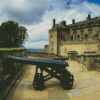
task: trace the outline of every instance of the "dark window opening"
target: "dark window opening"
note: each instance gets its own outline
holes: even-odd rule
[[[90,35],[92,33],[92,29],[89,29],[88,32]]]
[[[54,41],[52,41],[52,44],[54,44]]]
[[[52,35],[51,36],[52,38]]]
[[[84,57],[84,61],[86,61],[86,57]]]
[[[60,39],[62,40],[62,35],[60,35]]]
[[[51,49],[54,50],[54,48]]]
[[[73,36],[71,36],[71,40],[73,40]]]
[[[64,39],[65,39],[64,35],[63,38]]]
[[[98,35],[98,30],[96,35],[97,37]]]
[[[85,38],[89,37],[88,36],[88,34],[85,34]]]
[[[97,59],[95,59],[95,62],[97,62]]]
[[[77,35],[77,38],[80,38],[80,35]]]

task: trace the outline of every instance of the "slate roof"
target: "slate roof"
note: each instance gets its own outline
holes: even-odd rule
[[[89,22],[94,23],[98,21],[100,21],[99,17],[100,19],[100,16],[97,17],[93,18],[91,18],[91,19],[78,22],[74,23],[75,24],[70,24],[65,26],[60,24],[56,24],[56,25],[52,27],[52,29],[55,28],[61,28],[65,29],[75,26],[79,26],[83,24],[88,24]]]
[[[59,28],[66,28],[66,27],[62,25],[56,24],[56,27]]]
[[[75,24],[66,25],[70,27],[78,25],[86,24],[90,22],[94,22],[93,23],[100,20],[98,17],[94,17],[96,18],[91,18],[90,20],[86,20],[74,23]]]

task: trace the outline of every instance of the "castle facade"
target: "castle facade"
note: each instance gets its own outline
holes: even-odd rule
[[[79,55],[84,54],[86,52],[94,52],[98,54],[100,54],[100,19],[98,17],[92,18],[91,19],[91,15],[88,15],[88,16],[85,21],[82,21],[75,23],[75,19],[72,20],[72,24],[68,25],[66,25],[66,21],[59,22],[61,23],[59,24],[55,24],[55,19],[53,19],[53,25],[51,29],[49,29],[49,45],[45,45],[45,52],[48,53],[52,53],[65,56],[68,56],[69,52],[77,52],[78,54]]]

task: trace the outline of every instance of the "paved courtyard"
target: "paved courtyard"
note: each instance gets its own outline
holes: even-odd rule
[[[45,82],[45,87],[43,91],[37,91],[33,88],[32,84],[34,79],[35,71],[36,66],[34,65],[28,65],[27,69],[23,75],[18,79],[15,85],[16,85],[16,90],[15,88],[14,94],[12,98],[12,100],[100,100],[100,73],[95,71],[87,71],[87,72],[81,69],[82,65],[75,61],[73,61],[65,60],[69,63],[69,67],[66,68],[74,75],[74,79],[73,88],[70,90],[63,90],[62,86],[61,85],[60,81],[54,78]],[[48,73],[44,72],[43,71],[43,75],[45,75]]]

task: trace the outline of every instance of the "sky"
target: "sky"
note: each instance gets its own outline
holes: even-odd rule
[[[58,24],[62,21],[66,21],[66,23],[67,25],[72,24],[72,19],[75,19],[75,22],[77,22],[85,20],[89,13],[90,14],[92,18],[97,17],[99,18],[100,14],[100,10],[99,12],[100,6],[100,1],[98,0],[61,0],[0,0],[0,25],[4,22],[6,22],[10,20],[14,20],[13,21],[18,23],[20,25],[18,26],[22,26],[26,27],[28,35],[29,36],[27,40],[24,45],[25,48],[42,49],[44,49],[44,45],[48,45],[49,43],[49,29],[51,29],[53,24],[53,19],[56,19],[56,24]]]

